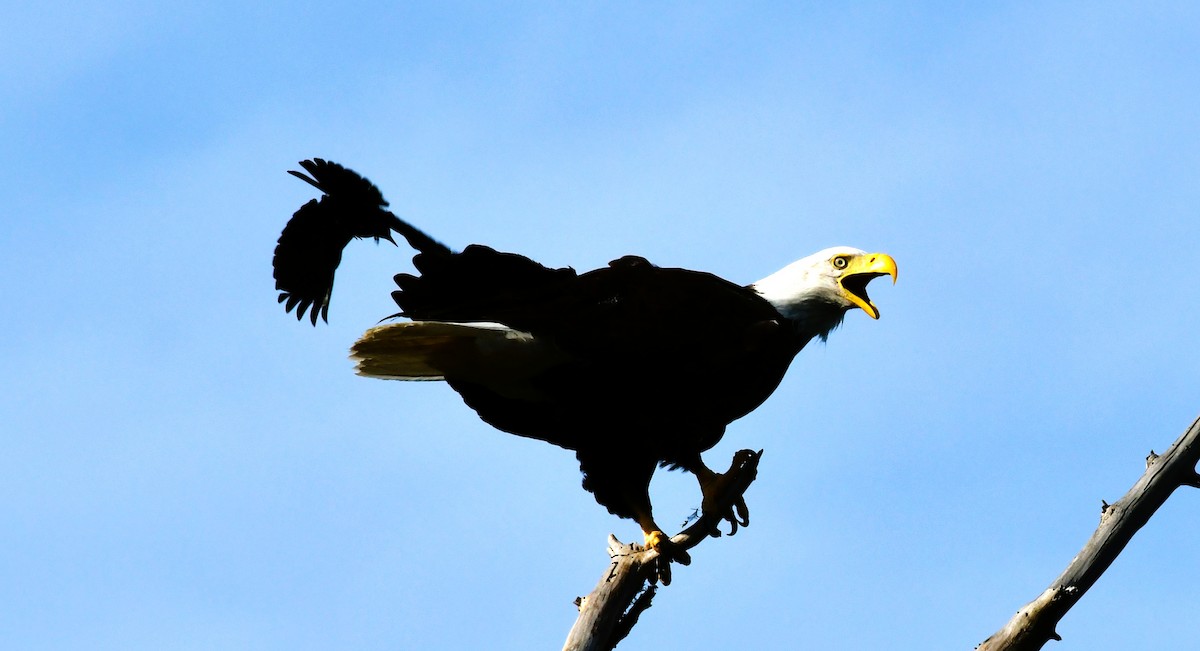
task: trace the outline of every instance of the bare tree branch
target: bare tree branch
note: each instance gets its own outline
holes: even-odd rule
[[[655,583],[661,571],[657,550],[645,550],[639,545],[622,543],[610,534],[608,552],[612,561],[594,590],[588,596],[576,600],[580,613],[563,647],[564,651],[609,651],[628,634],[639,617],[650,605],[655,593]],[[755,479],[762,452],[743,450],[736,453],[726,477],[730,480],[712,512],[703,512],[695,523],[670,539],[684,551],[694,547],[707,537],[721,536],[718,526],[722,520],[721,513],[727,512]]]
[[[1103,502],[1100,524],[1083,548],[1062,573],[1042,594],[1019,610],[1005,626],[977,647],[977,651],[1037,651],[1050,640],[1061,640],[1055,629],[1062,618],[1112,563],[1135,534],[1179,486],[1200,487],[1200,476],[1196,469],[1200,456],[1200,419],[1196,419],[1183,435],[1162,456],[1151,452],[1146,460],[1147,470],[1126,495],[1112,505]]]

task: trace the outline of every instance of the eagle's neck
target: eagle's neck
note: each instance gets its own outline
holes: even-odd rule
[[[845,307],[817,299],[780,303],[772,302],[776,309],[793,324],[797,332],[807,341],[815,337],[825,342],[828,335],[841,324],[847,311]]]
[[[820,273],[809,258],[796,262],[765,278],[754,283],[750,287],[774,306],[779,313],[793,323],[798,333],[807,341],[815,337],[824,341],[830,332],[840,325],[848,309],[845,301],[839,299],[835,283]]]

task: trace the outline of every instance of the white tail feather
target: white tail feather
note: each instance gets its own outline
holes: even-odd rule
[[[498,323],[461,323],[417,321],[390,324],[369,329],[352,347],[350,357],[356,364],[356,373],[367,377],[402,380],[442,380],[448,377],[483,384],[502,394],[527,398],[533,389],[526,383],[529,379],[553,365],[567,360],[568,356],[552,345],[544,343],[529,333],[513,329]]]

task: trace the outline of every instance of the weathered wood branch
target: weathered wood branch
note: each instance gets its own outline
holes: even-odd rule
[[[609,534],[608,552],[612,560],[595,589],[588,596],[576,600],[580,613],[563,647],[564,651],[609,651],[628,634],[639,617],[650,605],[655,593],[660,561],[658,551],[633,544],[624,544]],[[703,512],[693,524],[671,538],[672,542],[685,552],[709,537],[720,536],[719,524],[723,521],[721,514],[730,510],[756,477],[758,464],[762,451],[743,450],[736,453],[726,477],[728,481],[712,512]]]
[[[1177,488],[1183,486],[1200,487],[1200,475],[1196,470],[1200,455],[1200,419],[1196,419],[1183,435],[1162,456],[1151,452],[1146,461],[1146,471],[1124,497],[1112,504],[1103,503],[1100,524],[1080,552],[1042,594],[1021,608],[1005,626],[977,647],[977,651],[1037,651],[1050,640],[1062,640],[1056,630],[1059,621],[1113,562],[1136,533]]]

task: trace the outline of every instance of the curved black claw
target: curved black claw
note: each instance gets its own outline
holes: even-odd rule
[[[705,513],[718,514],[721,520],[729,523],[730,530],[725,534],[717,527],[713,528],[709,535],[713,537],[719,537],[724,535],[735,535],[739,528],[749,526],[749,511],[743,496],[738,496],[731,505],[721,512],[719,508],[714,508],[706,495],[702,508]]]
[[[729,523],[730,529],[726,535],[732,536],[738,531],[739,527],[747,527],[749,524],[749,515],[748,508],[743,497],[739,496],[731,507],[724,513],[721,516],[723,520]],[[718,538],[723,533],[715,527],[711,535]]]
[[[724,474],[716,473],[709,479],[702,482],[703,499],[701,508],[704,513],[716,515],[722,520],[729,523],[730,529],[727,535],[734,535],[740,527],[749,527],[749,511],[743,495],[739,492],[731,501],[727,493],[732,485],[745,476],[750,482],[756,477],[758,461],[763,451],[741,450],[735,454],[729,470]],[[715,526],[709,534],[714,537],[722,536],[721,530]],[[728,506],[721,505],[728,501]]]

